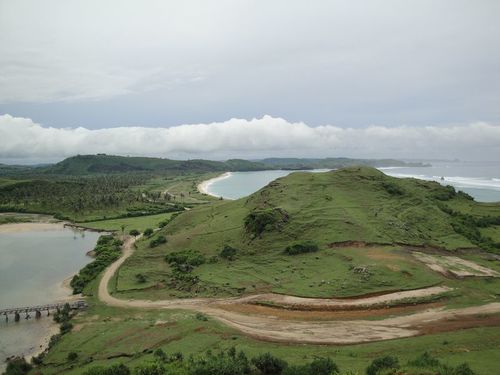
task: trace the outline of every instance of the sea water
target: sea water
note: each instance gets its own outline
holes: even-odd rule
[[[436,181],[444,185],[450,185],[471,195],[479,202],[493,202],[500,201],[500,162],[433,162],[427,167],[397,167],[379,168],[386,174],[396,177],[410,177]],[[207,187],[209,193],[228,199],[236,199],[247,196],[258,190],[277,178],[285,176],[293,172],[286,170],[269,170],[267,171],[243,172],[232,172],[226,178],[215,181]],[[314,170],[314,172],[321,172],[326,170]]]

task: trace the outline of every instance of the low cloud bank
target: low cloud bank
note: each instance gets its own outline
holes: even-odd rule
[[[27,118],[14,117],[8,114],[0,116],[0,160],[24,159],[32,161],[52,160],[79,154],[91,154],[100,153],[128,155],[155,156],[173,158],[202,158],[223,159],[236,157],[257,158],[276,156],[314,157],[341,156],[367,158],[456,158],[476,160],[500,160],[500,126],[480,122],[457,126],[396,127],[372,126],[361,128],[345,128],[329,125],[311,127],[302,122],[291,123],[283,119],[266,116],[259,119],[231,119],[224,122],[155,128],[141,127],[122,127],[92,130],[84,128],[56,128],[42,126]]]

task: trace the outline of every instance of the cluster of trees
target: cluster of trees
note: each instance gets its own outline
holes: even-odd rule
[[[94,367],[86,371],[84,375],[165,375],[170,374],[183,375],[338,375],[342,374],[349,375],[360,375],[360,373],[348,370],[342,373],[336,363],[329,358],[319,357],[305,363],[292,365],[268,352],[249,359],[245,352],[231,349],[214,354],[210,350],[201,356],[192,356],[187,359],[180,353],[167,354],[161,349],[157,349],[153,354],[154,359],[148,363],[140,365],[132,369],[123,364],[116,364],[109,367]],[[387,356],[374,359],[364,372],[367,375],[406,374],[404,375],[427,374],[454,375],[476,375],[466,362],[457,366],[451,366],[444,364],[427,353],[426,352],[403,366],[397,357]],[[77,352],[72,357],[72,362],[78,358]],[[20,367],[27,364],[19,363]],[[27,372],[18,372],[22,374]]]
[[[317,252],[319,249],[318,245],[313,241],[301,241],[303,242],[298,242],[293,244],[286,247],[284,252],[288,255],[295,255],[305,253]]]
[[[269,208],[271,209],[260,210],[256,210],[251,212],[245,217],[244,222],[245,228],[247,232],[253,236],[260,236],[263,232],[267,232],[275,230],[280,229],[281,225],[289,221],[289,216],[287,212],[280,208]]]
[[[73,289],[74,294],[82,293],[86,285],[95,278],[109,265],[120,257],[122,241],[116,239],[111,235],[102,235],[98,240],[94,252],[96,256],[95,260],[87,265],[79,271],[79,273],[72,278],[70,285]]]
[[[178,290],[191,291],[195,287],[196,287],[199,281],[199,277],[190,273],[194,268],[203,264],[206,262],[205,256],[198,251],[194,250],[186,250],[179,252],[174,252],[166,255],[165,259],[172,269],[169,285],[170,287]]]
[[[0,209],[17,211],[38,212],[57,214],[62,218],[78,216],[98,211],[117,209],[124,210],[124,216],[136,216],[170,211],[173,207],[179,210],[178,206],[173,206],[163,197],[157,197],[151,198],[148,193],[136,188],[144,183],[149,178],[141,174],[125,174],[102,176],[40,176],[26,177],[13,183],[0,186]]]
[[[452,219],[451,224],[455,232],[462,235],[471,241],[471,242],[487,251],[496,252],[500,252],[500,243],[494,241],[491,237],[485,236],[480,232],[480,228],[484,228],[495,225],[500,225],[500,216],[488,216],[478,217],[468,214],[456,211],[443,204],[438,205],[442,211],[450,215]]]

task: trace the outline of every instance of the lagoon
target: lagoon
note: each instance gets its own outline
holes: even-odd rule
[[[55,302],[63,300],[71,294],[69,288],[63,286],[63,282],[92,260],[86,253],[93,249],[99,237],[98,233],[65,228],[60,224],[48,224],[23,223],[0,225],[0,308],[27,306]],[[31,355],[39,350],[40,344],[45,343],[47,337],[54,329],[51,323],[53,319],[43,316],[40,321],[30,320],[25,320],[23,314],[21,321],[15,324],[12,317],[7,324],[4,317],[0,317],[0,372],[4,364],[4,360],[13,355]]]

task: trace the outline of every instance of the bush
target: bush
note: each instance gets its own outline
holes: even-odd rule
[[[170,265],[175,270],[181,272],[189,272],[195,267],[205,263],[206,259],[202,254],[197,251],[187,250],[188,251],[174,252],[166,255],[165,259]]]
[[[143,274],[139,273],[135,275],[136,281],[139,283],[145,283],[147,281],[147,277]]]
[[[154,232],[153,229],[149,228],[148,228],[144,230],[144,235],[147,237],[151,236]]]
[[[150,241],[149,247],[152,248],[156,247],[167,242],[167,240],[165,236],[161,235],[156,238]]]
[[[135,237],[140,235],[140,233],[137,229],[133,229],[129,231],[129,235],[133,236]]]
[[[68,353],[67,358],[67,360],[73,362],[71,361],[75,361],[78,357],[78,354],[77,353],[72,351],[73,352]]]
[[[130,375],[131,373],[130,369],[125,365],[123,364],[117,364],[110,367],[94,367],[84,372],[84,375]]]
[[[399,186],[394,183],[390,182],[383,182],[382,185],[385,190],[391,195],[395,196],[404,194],[404,192]]]
[[[386,357],[376,358],[370,365],[366,370],[366,375],[378,375],[380,370],[391,369],[395,369],[399,368],[399,362],[397,357],[389,356],[384,356]]]
[[[28,363],[26,361],[23,357],[16,357],[7,361],[7,365],[5,373],[7,375],[23,375],[28,373],[32,368],[32,366]]]
[[[435,358],[431,356],[428,352],[425,352],[422,354],[414,360],[408,361],[409,366],[426,368],[430,367],[431,368],[439,366],[440,362]]]
[[[269,353],[262,354],[257,357],[253,358],[251,362],[262,374],[267,375],[277,375],[281,374],[283,370],[287,367],[287,363],[283,360],[273,356]]]
[[[280,228],[282,224],[288,222],[289,217],[287,212],[279,208],[272,208],[274,209],[258,210],[254,211],[248,214],[245,218],[244,223],[246,231],[251,234],[258,236],[260,236],[263,232],[275,230]]]
[[[292,366],[288,367],[283,373],[283,375],[329,375],[338,374],[339,372],[338,366],[329,358],[319,358],[314,360],[308,364]]]
[[[288,255],[295,255],[305,253],[317,252],[319,249],[318,245],[312,241],[303,241],[289,246],[285,249],[285,253]]]
[[[71,331],[73,327],[73,324],[69,322],[65,321],[67,322],[63,322],[60,326],[60,330],[61,334],[65,334]]]
[[[230,260],[233,260],[235,256],[238,251],[237,249],[232,247],[226,244],[220,253],[220,257]]]

